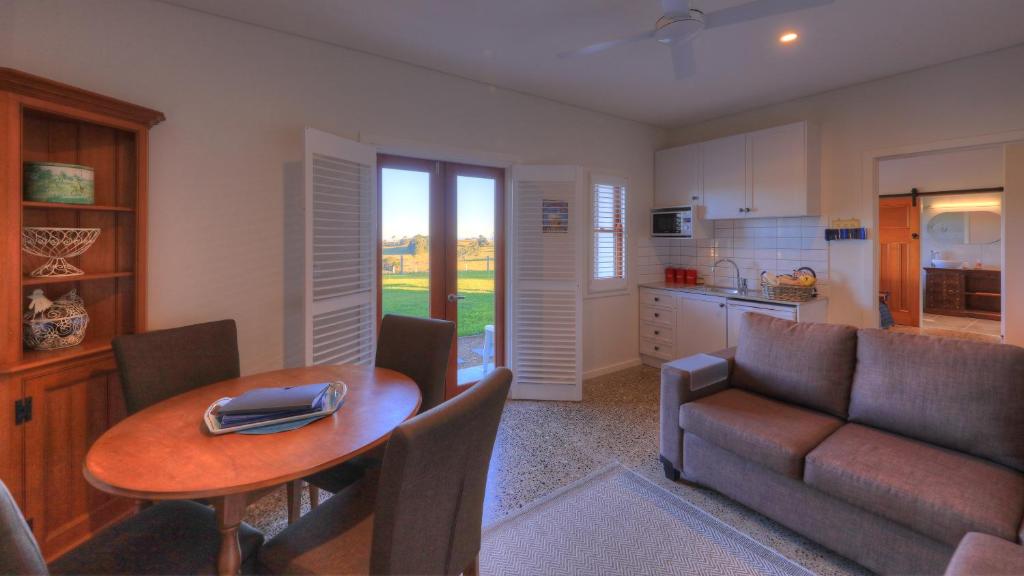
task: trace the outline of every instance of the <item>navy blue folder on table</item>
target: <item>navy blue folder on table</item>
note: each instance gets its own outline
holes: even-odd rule
[[[229,401],[219,409],[218,416],[223,426],[235,426],[313,413],[322,410],[326,393],[331,385],[327,383],[319,383],[285,388],[261,388],[251,390]]]

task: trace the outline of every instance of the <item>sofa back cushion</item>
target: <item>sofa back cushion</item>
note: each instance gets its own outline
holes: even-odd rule
[[[740,335],[736,353],[733,380],[734,386],[845,418],[847,414],[850,391],[856,361],[857,331],[851,326],[795,322],[754,313],[745,313],[740,320]]]
[[[1014,346],[889,332],[873,329],[860,330],[858,338],[858,359],[850,403],[850,420],[991,460],[1024,471],[1024,349]]]

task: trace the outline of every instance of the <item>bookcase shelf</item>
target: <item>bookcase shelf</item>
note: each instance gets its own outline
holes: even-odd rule
[[[135,212],[135,208],[131,207],[108,205],[95,205],[75,204],[55,203],[31,201],[23,201],[21,205],[25,208],[42,209],[67,210],[96,211],[99,212],[124,212],[131,213]]]
[[[17,402],[32,402],[28,425],[10,417],[0,418],[0,476],[20,505],[48,562],[135,509],[134,502],[104,494],[87,483],[81,471],[90,443],[125,416],[124,400],[111,347],[112,338],[145,330],[146,262],[146,184],[149,130],[165,117],[159,112],[15,70],[0,67],[0,174],[4,175],[0,193],[0,245],[4,252],[0,262],[0,398],[8,409]],[[49,351],[29,350],[22,341],[29,294],[40,289],[53,301],[74,288],[84,302],[89,318],[83,342],[77,346]],[[47,260],[21,251],[23,227],[99,228],[100,234],[88,250],[68,261],[86,272],[81,276],[35,278],[28,275]],[[93,169],[95,205],[85,205],[25,201],[22,180],[26,161],[85,165]]]
[[[91,273],[75,276],[49,277],[24,277],[22,282],[23,286],[36,286],[63,283],[80,282],[84,282],[117,278],[126,278],[134,276],[134,272],[111,272],[109,273]]]

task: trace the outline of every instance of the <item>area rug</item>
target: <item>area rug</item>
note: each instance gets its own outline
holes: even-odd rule
[[[623,466],[616,463],[544,497],[513,515],[484,528],[480,560],[482,573],[489,576],[582,574],[593,575],[708,575],[713,574],[811,576],[810,572]]]

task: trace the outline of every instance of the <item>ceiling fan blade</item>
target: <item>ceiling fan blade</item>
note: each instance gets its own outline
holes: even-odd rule
[[[688,14],[690,7],[690,0],[661,0],[662,11],[664,15],[675,14]]]
[[[835,0],[755,0],[751,2],[705,14],[705,29],[715,28],[795,11],[831,4]]]
[[[692,42],[686,41],[684,42],[678,42],[671,45],[671,53],[676,80],[687,78],[694,75],[697,70],[697,66]]]
[[[618,46],[652,38],[654,37],[654,31],[648,31],[646,32],[623,38],[593,44],[579,49],[563,52],[558,54],[558,58],[566,58],[594,54]]]

